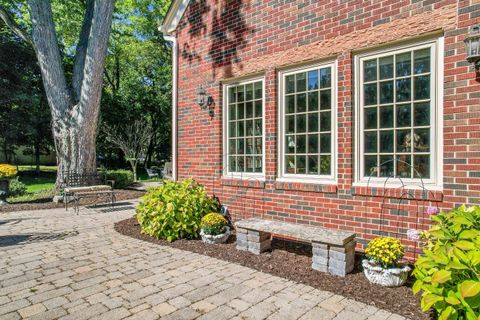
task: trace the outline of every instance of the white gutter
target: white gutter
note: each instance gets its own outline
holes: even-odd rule
[[[176,37],[164,34],[165,41],[172,43],[172,177],[175,181],[178,179],[177,174],[178,170],[177,169],[178,164],[177,163],[177,105],[178,71],[178,45]],[[160,31],[163,31],[161,27],[160,26]]]

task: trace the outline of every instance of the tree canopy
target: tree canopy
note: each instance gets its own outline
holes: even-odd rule
[[[165,43],[158,27],[169,6],[169,0],[116,0],[112,26],[108,46],[103,83],[103,92],[100,110],[100,122],[110,127],[119,127],[138,120],[147,122],[154,129],[148,150],[147,160],[157,161],[168,156],[170,147],[171,87],[171,62],[170,49]],[[0,113],[0,131],[12,133],[12,136],[3,135],[9,150],[22,145],[34,148],[34,139],[43,138],[36,144],[47,150],[53,141],[49,126],[51,116],[46,104],[45,94],[40,79],[40,73],[31,44],[27,37],[23,38],[17,33],[11,32],[11,27],[2,22],[0,26]],[[52,11],[61,55],[67,79],[72,79],[78,40],[88,0],[51,0]],[[14,22],[23,28],[27,35],[31,34],[31,21],[26,0],[0,0],[0,16],[3,8]],[[125,165],[123,154],[106,142],[100,124],[97,141],[97,150],[102,157],[108,159],[107,165]],[[26,116],[28,128],[37,128],[21,135],[5,126],[19,121],[11,118],[21,118]],[[21,139],[15,139],[11,136],[25,137]],[[0,143],[0,150],[4,147]]]

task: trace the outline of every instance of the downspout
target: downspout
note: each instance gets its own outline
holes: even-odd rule
[[[160,27],[160,31],[164,32],[164,40],[172,44],[172,177],[175,182],[178,178],[177,173],[178,175],[177,165],[178,167],[177,158],[177,130],[177,101],[178,97],[177,93],[178,89],[178,48],[177,37],[169,35]]]

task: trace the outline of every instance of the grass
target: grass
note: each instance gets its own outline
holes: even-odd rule
[[[26,185],[27,189],[27,194],[20,196],[7,198],[10,203],[33,202],[43,199],[52,198],[55,194],[56,166],[41,166],[38,175],[35,170],[35,166],[22,165],[17,167],[19,171],[18,175],[20,181]]]
[[[34,165],[18,165],[17,167],[20,172],[35,172],[36,168],[36,166]],[[40,166],[40,171],[43,172],[48,172],[55,173],[56,175],[57,170],[57,166],[42,166],[44,165]]]
[[[55,194],[55,186],[57,167],[55,166],[40,166],[40,173],[37,174],[35,165],[18,165],[19,174],[18,172],[19,180],[25,184],[27,188],[27,194],[20,196],[7,198],[10,203],[33,202],[43,199],[52,198]],[[144,182],[161,181],[161,178],[149,178],[145,168],[137,168],[138,180]]]

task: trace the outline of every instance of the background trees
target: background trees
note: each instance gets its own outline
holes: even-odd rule
[[[169,156],[170,136],[171,94],[170,79],[171,75],[170,52],[157,28],[169,5],[169,0],[116,0],[112,28],[108,44],[100,107],[100,121],[107,126],[120,127],[136,121],[145,121],[151,123],[153,129],[147,150],[146,165]],[[28,146],[30,151],[41,153],[51,147],[53,141],[50,129],[51,115],[48,109],[39,70],[31,44],[24,40],[19,33],[13,33],[4,23],[0,23],[0,151],[7,150],[13,163],[11,152],[20,146]],[[58,42],[59,51],[68,85],[73,85],[74,79],[75,59],[82,22],[89,1],[63,0],[52,0],[52,11]],[[97,152],[106,160],[105,164],[110,167],[126,165],[123,153],[106,142],[101,124],[97,131]],[[0,7],[8,10],[15,22],[29,32],[31,28],[31,19],[25,0],[0,0]],[[21,122],[26,126],[17,126]]]

